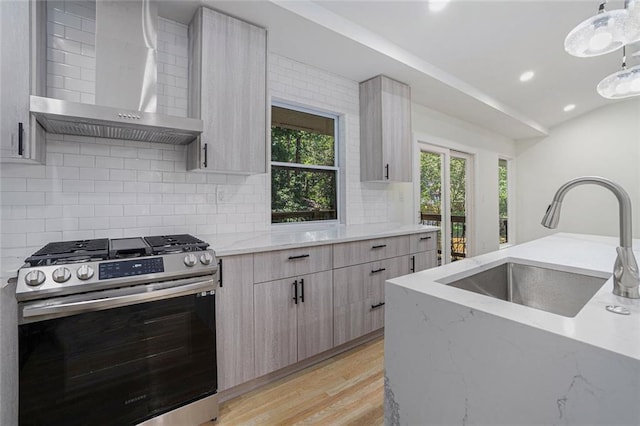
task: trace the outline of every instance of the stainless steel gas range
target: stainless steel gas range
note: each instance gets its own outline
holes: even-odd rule
[[[48,244],[28,258],[19,272],[16,293],[19,315],[19,424],[73,425],[78,424],[199,424],[217,417],[217,393],[215,321],[215,298],[217,266],[215,254],[206,243],[190,235],[149,236],[148,237],[57,242]]]

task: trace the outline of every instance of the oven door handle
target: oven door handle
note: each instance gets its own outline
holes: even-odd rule
[[[130,294],[109,296],[109,289],[103,292],[87,293],[87,297],[94,296],[85,300],[65,301],[58,301],[52,300],[44,302],[26,303],[22,311],[23,318],[33,321],[37,321],[37,317],[57,317],[68,316],[76,314],[113,308],[177,297],[204,292],[214,292],[215,286],[213,278],[167,288],[157,289],[151,289],[147,286],[132,287],[128,290],[136,292]],[[96,294],[101,295],[96,298]]]

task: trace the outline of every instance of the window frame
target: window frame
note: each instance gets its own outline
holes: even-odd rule
[[[334,121],[334,166],[315,165],[285,162],[272,161],[271,149],[272,147],[271,135],[269,138],[269,150],[270,164],[268,177],[269,181],[269,222],[272,227],[300,227],[318,225],[333,225],[340,224],[342,220],[342,173],[340,165],[339,148],[341,143],[340,136],[340,115],[336,113],[325,111],[320,109],[279,100],[272,100],[270,107],[269,130],[269,134],[271,134],[271,111],[274,106],[333,119]],[[321,170],[325,171],[330,170],[335,172],[336,194],[336,219],[293,222],[278,222],[274,223],[272,215],[273,211],[271,202],[273,191],[272,181],[271,177],[274,166],[292,168],[300,170]]]

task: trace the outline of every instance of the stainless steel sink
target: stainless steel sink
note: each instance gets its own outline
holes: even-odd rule
[[[511,262],[507,262],[462,278],[450,281],[446,278],[438,282],[462,289],[511,302],[569,317],[574,317],[602,286],[609,278],[562,271],[554,269]]]

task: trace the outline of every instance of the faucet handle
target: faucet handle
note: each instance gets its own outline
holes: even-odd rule
[[[618,255],[614,267],[614,288],[613,293],[619,296],[631,298],[640,298],[640,273],[637,261],[631,247],[617,247],[616,250]]]

